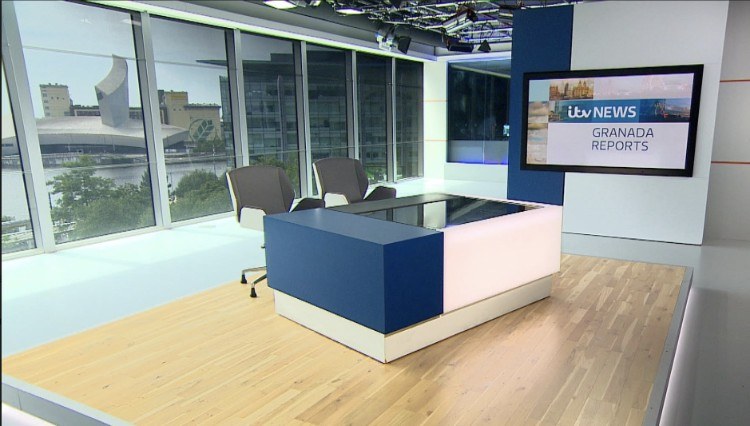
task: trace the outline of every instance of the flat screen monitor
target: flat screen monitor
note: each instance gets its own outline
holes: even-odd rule
[[[681,66],[532,73],[524,73],[524,95],[522,129],[521,169],[532,170],[677,176],[692,176],[695,148],[703,65],[685,65]]]

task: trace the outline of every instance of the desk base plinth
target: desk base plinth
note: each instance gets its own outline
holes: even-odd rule
[[[552,283],[552,276],[547,276],[519,287],[452,311],[389,334],[383,334],[279,291],[274,289],[276,313],[383,363],[387,363],[469,329],[549,296]]]

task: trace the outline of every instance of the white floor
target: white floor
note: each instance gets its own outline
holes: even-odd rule
[[[62,250],[55,253],[2,261],[2,357],[229,282],[238,281],[240,269],[264,264],[260,233],[239,228],[232,217],[124,238],[98,244]],[[750,242],[724,240],[705,242],[703,246],[695,246],[566,234],[563,238],[563,251],[569,253],[694,267],[695,275],[668,390],[662,424],[675,425],[743,425],[750,424]],[[494,184],[417,180],[398,184],[399,196],[436,191],[503,198],[505,194]]]

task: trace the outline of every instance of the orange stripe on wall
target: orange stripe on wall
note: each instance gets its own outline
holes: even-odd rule
[[[720,80],[720,83],[726,83],[743,82],[750,82],[750,79],[729,79],[727,80]]]
[[[750,162],[732,161],[712,161],[711,164],[715,164],[732,165],[750,165]]]

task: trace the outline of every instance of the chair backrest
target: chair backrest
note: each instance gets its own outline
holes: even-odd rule
[[[344,194],[350,203],[362,201],[368,189],[368,180],[362,163],[357,159],[338,157],[332,157],[319,160],[314,163],[321,197],[325,197],[326,193],[337,193]]]
[[[230,183],[238,221],[240,220],[242,208],[247,207],[263,210],[264,214],[271,214],[288,212],[293,202],[295,194],[292,185],[283,169],[275,166],[263,165],[251,165],[230,170],[227,174]]]

